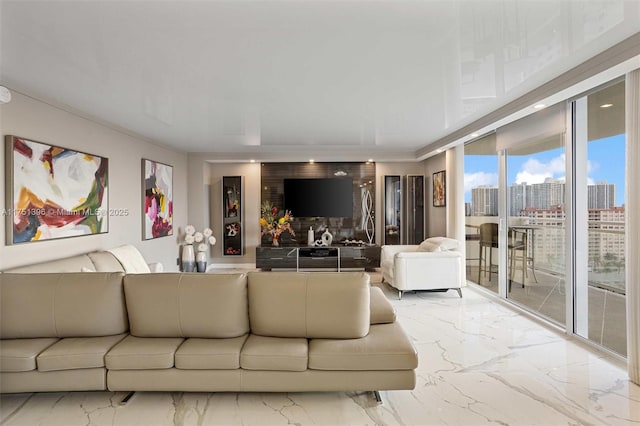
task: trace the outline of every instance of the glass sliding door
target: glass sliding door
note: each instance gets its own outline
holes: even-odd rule
[[[626,329],[625,234],[625,82],[621,81],[578,99],[573,103],[574,142],[575,148],[574,167],[576,203],[575,208],[575,233],[576,239],[574,293],[574,333],[626,357]]]
[[[480,285],[498,294],[500,262],[498,233],[499,213],[499,158],[496,148],[496,134],[490,134],[465,145],[464,162],[466,253],[466,270],[467,279]]]
[[[506,297],[530,311],[558,324],[566,324],[566,271],[567,265],[566,178],[567,174],[565,144],[565,133],[567,117],[565,102],[544,109],[497,129],[497,149],[504,149],[506,169],[506,208],[504,213],[507,278]]]
[[[507,297],[533,311],[558,324],[564,324],[566,312],[565,306],[566,230],[565,191],[565,154],[563,133],[533,141],[533,142],[508,149],[506,155],[507,163],[508,211],[508,232],[507,259],[508,288]]]

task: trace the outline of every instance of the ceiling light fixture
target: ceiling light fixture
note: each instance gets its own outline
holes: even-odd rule
[[[475,138],[476,137],[480,136],[479,135],[479,134],[474,132],[473,134],[472,132],[470,136]]]
[[[254,163],[257,161],[254,159],[250,159],[250,163]]]
[[[600,105],[600,108],[609,108],[613,106],[613,104],[609,103],[604,104]]]
[[[535,109],[540,109],[545,108],[546,105],[541,103],[539,104],[537,104],[532,107]]]
[[[0,104],[5,104],[10,102],[12,98],[12,97],[11,93],[9,89],[3,86],[0,86]]]
[[[310,164],[314,164],[315,160],[314,162],[314,159],[310,159],[309,162]]]

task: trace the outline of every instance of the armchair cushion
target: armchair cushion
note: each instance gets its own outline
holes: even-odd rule
[[[445,237],[431,237],[422,242],[418,247],[417,251],[428,252],[459,250],[459,243],[457,240]]]

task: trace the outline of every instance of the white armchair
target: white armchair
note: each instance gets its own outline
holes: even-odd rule
[[[151,263],[147,263],[143,256],[135,246],[128,244],[127,244],[106,250],[109,252],[120,262],[126,273],[156,273],[163,272],[163,264],[157,262]]]
[[[444,237],[433,237],[424,241],[419,245],[386,245],[382,247],[381,256],[381,269],[383,276],[383,281],[398,290],[399,299],[401,299],[404,291],[419,290],[444,290],[455,289],[461,297],[463,259],[459,248],[459,244],[457,240]]]

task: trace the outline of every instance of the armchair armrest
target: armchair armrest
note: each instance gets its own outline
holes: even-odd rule
[[[381,264],[387,261],[393,261],[394,256],[401,252],[414,252],[418,249],[418,245],[385,245],[381,247]]]
[[[159,262],[151,262],[153,263],[148,263],[149,268],[151,273],[159,273],[164,271],[163,264]]]
[[[415,252],[401,252],[396,254],[394,258],[409,259],[434,259],[453,258],[462,257],[461,252],[457,251],[427,252],[417,251]]]

